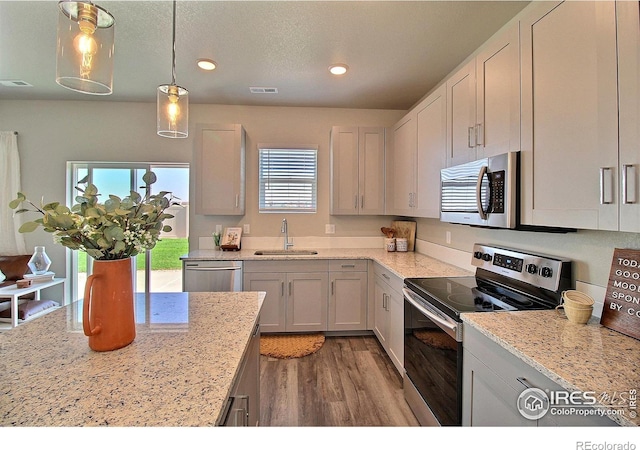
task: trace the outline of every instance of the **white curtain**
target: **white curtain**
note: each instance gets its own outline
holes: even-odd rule
[[[13,211],[9,207],[9,202],[15,198],[18,191],[20,191],[20,164],[17,141],[17,133],[12,131],[0,131],[0,255],[6,255],[27,254],[25,242],[23,235],[18,232],[19,224],[18,217],[14,218]]]

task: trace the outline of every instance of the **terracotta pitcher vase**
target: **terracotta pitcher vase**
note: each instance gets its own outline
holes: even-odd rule
[[[84,334],[89,337],[89,347],[96,351],[111,351],[127,346],[134,340],[136,334],[135,325],[131,258],[119,260],[105,261],[98,260],[93,262],[93,273],[88,277],[85,288],[83,311],[83,324]]]

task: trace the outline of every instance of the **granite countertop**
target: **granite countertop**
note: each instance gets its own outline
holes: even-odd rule
[[[136,298],[136,339],[129,346],[110,352],[95,352],[90,349],[82,328],[82,304],[74,303],[24,325],[0,334],[0,426],[212,426],[218,422],[258,318],[265,294],[253,292],[175,293],[141,295]]]
[[[470,272],[437,259],[415,252],[388,252],[384,249],[370,248],[335,248],[333,249],[317,249],[318,253],[314,255],[254,255],[255,249],[244,249],[237,251],[195,250],[184,256],[180,259],[193,261],[212,260],[264,261],[268,260],[279,261],[287,260],[358,259],[372,260],[380,264],[401,278],[426,277],[443,277],[466,276],[473,275]]]
[[[600,402],[603,393],[613,396],[633,390],[640,390],[640,341],[604,327],[592,320],[586,325],[574,324],[568,321],[562,312],[555,310],[539,311],[467,313],[462,315],[463,322],[467,325],[471,326],[543,374],[562,387],[570,391],[595,391]],[[620,425],[639,426],[640,422],[635,410],[631,410],[623,416],[617,415],[610,416]],[[601,403],[604,407],[609,408],[609,404]]]

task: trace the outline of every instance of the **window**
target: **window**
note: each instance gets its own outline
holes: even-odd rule
[[[317,147],[279,148],[264,145],[259,147],[259,212],[316,212],[317,184]]]

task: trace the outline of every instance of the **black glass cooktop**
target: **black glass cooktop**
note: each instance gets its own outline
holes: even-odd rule
[[[437,307],[451,317],[458,319],[461,313],[469,312],[549,309],[550,305],[545,302],[512,290],[505,288],[475,277],[435,278],[408,278],[404,280],[407,287]]]

